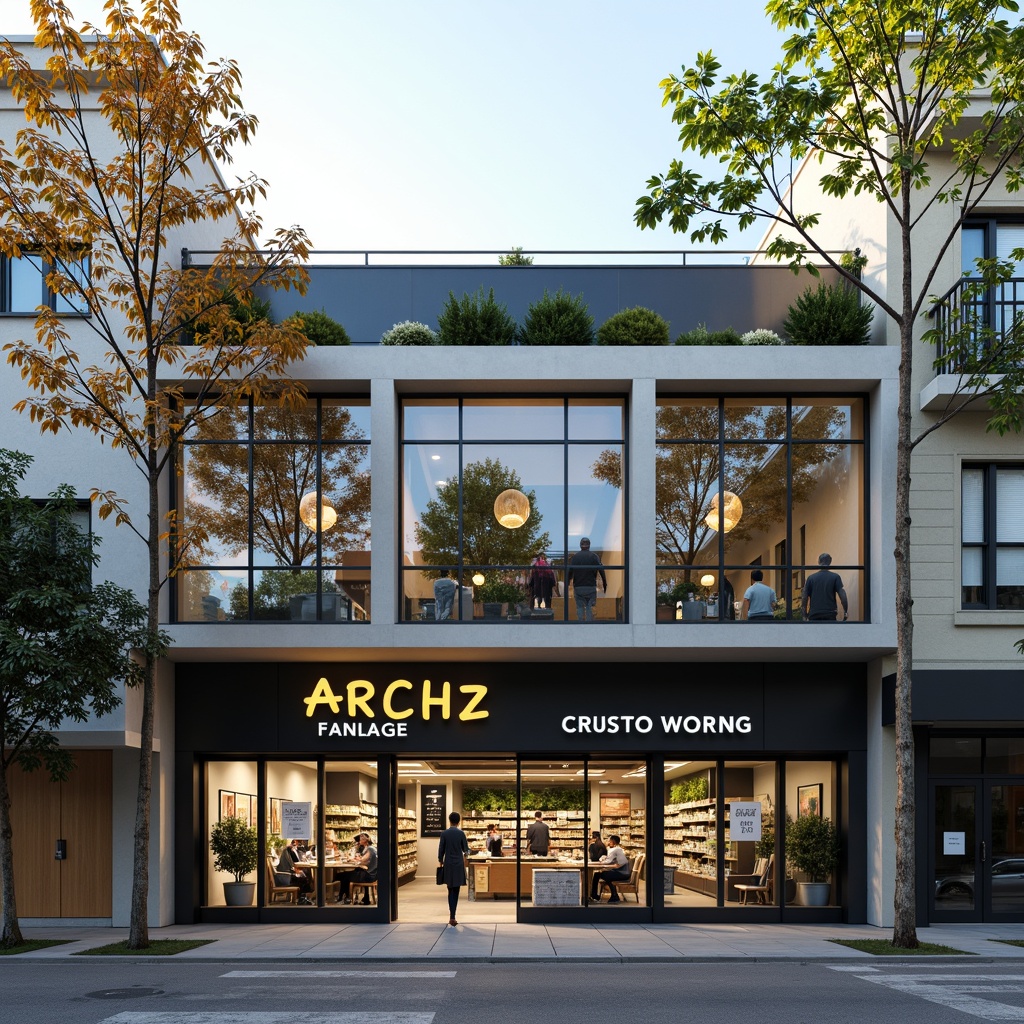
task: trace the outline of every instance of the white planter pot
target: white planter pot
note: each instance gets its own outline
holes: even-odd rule
[[[226,906],[251,906],[255,896],[256,882],[223,882]]]
[[[825,882],[798,882],[799,896],[800,905],[820,907],[828,906],[831,892],[831,883]]]

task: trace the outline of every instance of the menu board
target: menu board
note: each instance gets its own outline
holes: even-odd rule
[[[447,826],[447,785],[422,785],[420,791],[421,811],[420,815],[421,829],[421,837],[433,837],[440,836]]]

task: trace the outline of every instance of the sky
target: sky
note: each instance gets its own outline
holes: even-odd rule
[[[243,106],[261,121],[253,144],[238,151],[226,174],[257,173],[271,184],[268,199],[259,206],[266,231],[299,223],[319,250],[578,250],[693,249],[692,244],[666,227],[641,232],[632,222],[633,209],[651,174],[664,172],[680,147],[658,83],[710,48],[727,71],[767,71],[779,56],[779,37],[763,12],[763,0],[663,0],[659,4],[640,0],[418,0],[178,0],[184,27],[198,32],[210,59],[230,57],[241,67]],[[3,0],[0,35],[31,34],[28,0]],[[79,21],[100,19],[101,0],[66,0]],[[757,231],[736,237],[735,248],[753,248],[760,238]]]

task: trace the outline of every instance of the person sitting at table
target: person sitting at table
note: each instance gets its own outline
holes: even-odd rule
[[[599,830],[594,830],[591,834],[591,842],[588,848],[589,860],[592,862],[600,861],[607,853],[607,848],[603,841]]]
[[[598,887],[600,881],[605,881],[610,891],[609,903],[619,902],[620,898],[614,885],[616,881],[627,881],[630,876],[630,867],[624,852],[619,844],[621,838],[614,834],[609,836],[607,853],[600,858],[600,863],[610,865],[609,869],[599,872],[595,871],[592,885],[591,900],[599,901]]]
[[[335,838],[335,833],[331,828],[326,831],[323,845],[325,860],[332,860],[337,856]],[[309,850],[310,859],[315,860],[317,856],[318,844],[313,844]]]
[[[361,833],[358,839],[361,852],[353,859],[361,865],[353,871],[345,871],[340,879],[340,903],[350,903],[350,885],[354,882],[376,882],[378,877],[378,854],[367,833]],[[369,892],[365,890],[362,902],[365,905],[370,904]]]
[[[486,842],[486,851],[493,857],[499,857],[503,856],[502,849],[503,838],[497,824],[492,824],[488,830],[488,836]]]
[[[281,850],[278,864],[275,869],[275,884],[283,886],[298,886],[300,890],[299,903],[308,905],[312,902],[307,896],[313,889],[313,881],[310,873],[306,871],[300,866],[302,858],[298,848],[298,839],[293,839],[290,844],[286,846]]]

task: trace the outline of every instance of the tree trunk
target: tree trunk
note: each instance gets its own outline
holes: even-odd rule
[[[128,949],[144,949],[149,946],[148,919],[149,860],[151,819],[152,763],[155,707],[156,661],[148,652],[146,658],[139,754],[138,786],[134,840],[134,859]],[[159,630],[160,568],[159,527],[160,520],[159,491],[159,475],[156,470],[155,444],[151,449],[149,479],[149,552],[148,628],[151,636],[155,637]]]
[[[2,907],[0,914],[0,948],[9,948],[23,944],[23,938],[18,921],[15,893],[13,845],[13,830],[11,818],[11,804],[6,765],[0,762],[0,900]]]
[[[895,708],[895,745],[897,792],[895,814],[895,847],[896,859],[893,946],[911,949],[919,946],[916,930],[915,788],[911,690],[913,651],[913,631],[910,500],[912,443],[911,438],[913,347],[912,270],[908,207],[905,212],[903,245],[902,316],[899,323],[901,356],[899,369],[898,430],[896,481],[895,530],[897,657]],[[909,186],[903,192],[905,206],[909,203]]]

